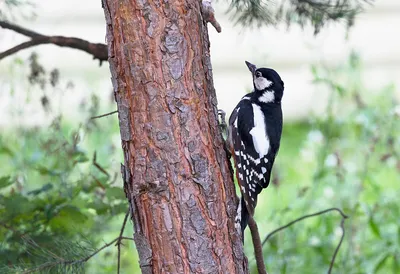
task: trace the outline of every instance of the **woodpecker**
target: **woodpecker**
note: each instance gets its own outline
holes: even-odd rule
[[[253,216],[257,201],[257,197],[260,192],[269,185],[272,168],[279,149],[282,130],[282,115],[281,102],[283,95],[284,87],[284,83],[277,72],[270,68],[258,68],[245,60],[245,62],[252,75],[254,90],[243,97],[234,109],[229,119],[227,146],[233,156],[236,169],[236,177],[241,190],[242,196],[237,211],[237,215],[235,219],[237,230],[241,229],[242,236],[248,223],[249,215]]]

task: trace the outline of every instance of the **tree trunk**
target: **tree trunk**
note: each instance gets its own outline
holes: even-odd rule
[[[207,27],[202,18],[200,0],[148,1],[102,0],[106,18],[109,61],[115,96],[118,105],[120,129],[125,162],[122,168],[125,184],[125,191],[130,204],[135,233],[134,237],[139,254],[142,273],[247,273],[247,265],[240,238],[234,226],[234,219],[236,212],[236,195],[221,136],[217,123],[217,102],[212,78]]]

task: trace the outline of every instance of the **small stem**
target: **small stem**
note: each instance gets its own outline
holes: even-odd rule
[[[342,243],[344,239],[345,234],[344,223],[346,217],[343,217],[341,221],[340,228],[341,226],[342,232],[341,238],[336,248],[330,263],[330,266],[328,270],[328,274],[331,274],[331,272],[333,268],[336,256],[337,256],[339,250]]]
[[[335,211],[339,212],[342,217],[340,226],[342,230],[342,235],[340,240],[336,248],[332,257],[328,271],[328,274],[331,274],[337,254],[338,254],[340,247],[344,239],[345,233],[344,223],[346,218],[348,218],[348,216],[343,213],[343,211],[337,208],[331,208],[311,214],[302,216],[303,217],[298,218],[291,222],[270,232],[265,238],[262,244],[262,246],[276,233],[287,228],[288,227],[298,222],[307,218],[318,216],[331,211]]]
[[[348,218],[348,216],[343,213],[340,209],[336,208],[331,208],[311,214],[307,215],[305,215],[290,222],[289,223],[274,230],[267,235],[263,241],[262,243],[263,247],[267,241],[275,234],[280,231],[298,222],[307,218],[318,216],[331,211],[335,211],[339,212],[344,219]]]
[[[121,240],[125,238],[122,237],[124,231],[127,220],[130,213],[130,212],[129,208],[125,216],[118,239],[117,243],[118,255],[118,264],[117,273],[119,274],[120,272],[120,262],[121,244]]]
[[[118,111],[117,109],[116,111],[114,111],[104,114],[98,116],[94,116],[90,118],[92,119],[96,119],[112,115],[119,112]]]
[[[261,274],[267,274],[263,256],[261,239],[259,233],[258,228],[256,222],[252,216],[250,215],[248,224],[251,232],[254,250],[257,265],[258,273]]]

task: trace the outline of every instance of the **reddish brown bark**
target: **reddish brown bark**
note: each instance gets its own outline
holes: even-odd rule
[[[196,0],[150,1],[102,0],[106,18],[110,68],[119,113],[120,129],[125,161],[122,171],[125,178],[125,190],[131,206],[135,230],[135,238],[143,273],[247,273],[247,268],[240,238],[234,226],[234,217],[236,213],[236,201],[234,188],[217,123],[217,102],[213,86],[207,29],[201,15],[200,2]]]

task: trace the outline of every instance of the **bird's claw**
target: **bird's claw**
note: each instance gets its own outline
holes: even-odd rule
[[[218,110],[219,122],[219,126],[222,132],[227,135],[227,131],[226,116],[226,112],[221,109]]]

